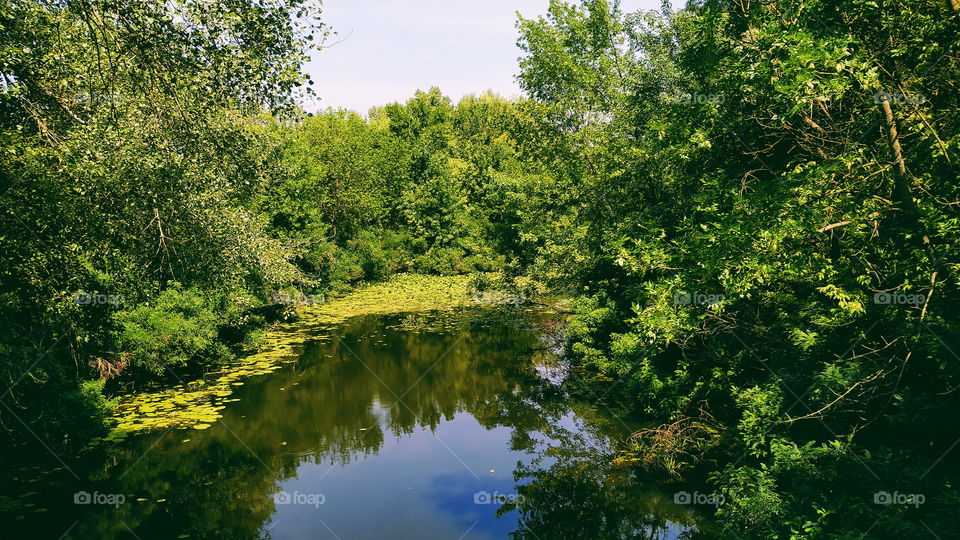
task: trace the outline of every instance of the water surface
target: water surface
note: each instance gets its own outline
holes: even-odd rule
[[[81,481],[42,482],[29,497],[42,502],[42,512],[28,513],[13,526],[35,538],[271,538],[409,539],[570,538],[680,538],[693,517],[688,508],[675,505],[662,488],[647,488],[629,471],[610,467],[616,442],[629,433],[629,426],[600,407],[568,399],[562,390],[563,372],[532,315],[470,311],[455,317],[436,315],[374,316],[358,318],[305,344],[298,360],[275,373],[249,379],[234,395],[221,420],[205,431],[177,429],[132,437],[107,453],[70,466]]]

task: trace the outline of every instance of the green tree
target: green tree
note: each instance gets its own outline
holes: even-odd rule
[[[318,5],[305,1],[144,1],[140,2],[8,0],[0,3],[0,140],[4,144],[0,159],[0,323],[8,330],[0,340],[0,377],[7,384],[0,419],[16,438],[34,442],[29,430],[50,441],[79,440],[68,436],[85,425],[73,419],[86,417],[81,381],[115,375],[127,365],[119,348],[140,341],[140,332],[117,321],[151,320],[143,311],[155,298],[176,301],[163,293],[178,284],[203,293],[179,308],[185,324],[198,324],[206,335],[218,326],[235,324],[236,305],[264,295],[268,287],[296,282],[302,276],[288,261],[284,246],[266,234],[266,221],[251,208],[272,177],[282,174],[273,150],[252,117],[269,108],[278,113],[291,108],[293,93],[307,81],[299,71],[311,42],[321,42],[327,30],[315,20]],[[153,371],[162,370],[166,354],[153,354]],[[215,322],[199,316],[210,311],[220,314]],[[199,349],[181,342],[188,356]],[[59,394],[79,396],[77,400],[55,399]]]

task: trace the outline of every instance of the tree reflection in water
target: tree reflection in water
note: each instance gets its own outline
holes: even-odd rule
[[[132,530],[141,538],[297,538],[309,530],[313,537],[365,538],[378,536],[430,538],[447,535],[481,538],[681,538],[693,523],[693,515],[676,506],[655,489],[642,490],[642,479],[610,465],[613,443],[628,432],[621,422],[586,404],[575,403],[537,369],[549,360],[541,334],[523,321],[536,323],[542,315],[467,310],[452,316],[359,317],[308,344],[299,360],[281,371],[247,381],[220,421],[207,431],[178,430],[133,438],[102,459],[72,466],[84,480],[51,486],[43,499],[57,501],[47,519],[20,521],[24,530],[60,535],[77,538],[128,536]],[[274,494],[295,489],[325,494],[326,502],[319,507],[289,508],[276,504]],[[118,508],[72,504],[72,493],[79,490],[126,494],[127,502]],[[475,504],[477,492],[512,494],[519,503]],[[504,463],[488,473],[486,463]]]

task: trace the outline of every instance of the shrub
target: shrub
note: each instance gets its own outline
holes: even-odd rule
[[[158,375],[167,369],[184,366],[191,360],[198,357],[208,361],[218,362],[227,360],[230,356],[225,346],[218,341],[218,328],[221,321],[197,289],[184,289],[176,285],[160,294],[152,305],[141,305],[129,310],[118,312],[114,318],[119,327],[116,343],[128,358],[135,371]]]

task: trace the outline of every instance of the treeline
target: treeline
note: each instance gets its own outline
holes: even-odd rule
[[[442,274],[488,272],[501,269],[514,237],[513,227],[519,218],[511,212],[510,192],[513,183],[531,168],[517,156],[514,139],[514,104],[493,94],[466,97],[455,105],[435,88],[418,93],[404,104],[396,103],[370,110],[367,119],[353,112],[333,110],[315,114],[291,124],[277,124],[274,132],[281,141],[286,177],[268,190],[262,210],[269,218],[271,232],[288,243],[302,247],[294,261],[302,272],[333,288],[362,279],[378,279],[397,271]]]

